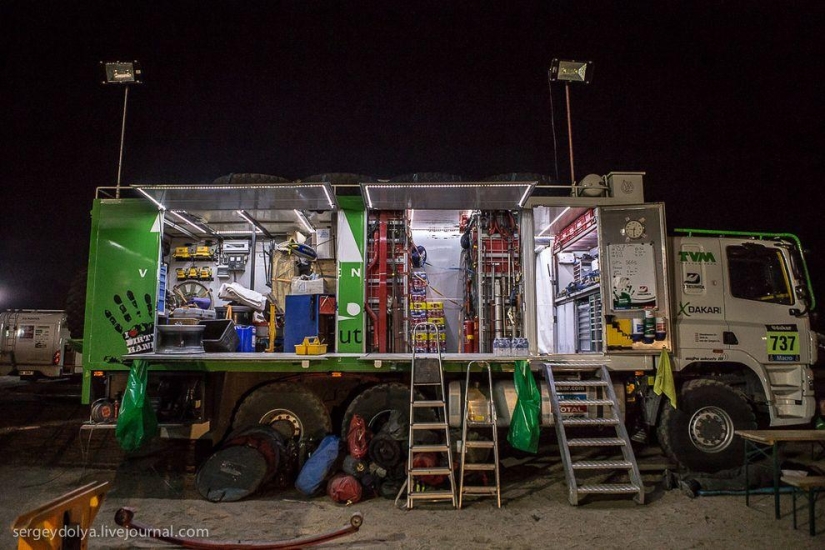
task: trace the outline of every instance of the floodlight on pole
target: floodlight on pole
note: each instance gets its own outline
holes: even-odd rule
[[[120,142],[117,177],[116,184],[116,198],[120,198],[122,163],[125,135],[125,131],[128,97],[128,92],[130,85],[143,84],[143,72],[139,61],[115,61],[109,62],[101,61],[100,66],[102,73],[102,78],[101,83],[105,85],[119,85],[124,87],[124,98]]]
[[[574,161],[570,101],[569,82],[580,82],[584,84],[589,84],[592,78],[593,72],[593,63],[589,61],[585,62],[581,62],[572,60],[565,60],[553,59],[549,71],[549,81],[564,81],[565,87],[569,150],[571,177],[571,184],[575,186]]]

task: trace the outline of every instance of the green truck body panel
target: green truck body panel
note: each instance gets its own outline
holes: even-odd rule
[[[155,301],[158,286],[161,222],[158,210],[153,204],[137,199],[97,199],[93,206],[84,331],[84,351],[83,402],[89,403],[92,371],[122,369],[121,357],[128,353],[152,350],[154,335]]]

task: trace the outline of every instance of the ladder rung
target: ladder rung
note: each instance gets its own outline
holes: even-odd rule
[[[596,493],[607,494],[619,494],[638,493],[641,489],[635,485],[627,484],[595,484],[593,485],[581,485],[577,487],[577,492],[583,494],[592,494]]]
[[[478,440],[476,441],[467,441],[462,444],[467,448],[473,448],[492,449],[495,444],[493,441],[484,441]]]
[[[454,496],[453,492],[448,490],[435,490],[431,491],[416,492],[412,492],[408,494],[408,498],[414,500],[452,500]]]
[[[471,486],[465,485],[462,490],[462,494],[487,495],[496,495],[498,492],[497,488],[493,486]]]
[[[414,382],[413,385],[416,386],[440,386],[443,384],[439,381],[435,381],[437,382]]]
[[[592,461],[583,461],[573,462],[572,465],[573,469],[577,470],[584,469],[590,470],[597,469],[628,469],[632,467],[631,463],[627,461],[609,461],[611,460],[601,461],[594,460]]]
[[[566,365],[562,366],[553,366],[552,369],[553,373],[585,373],[596,372],[600,370],[600,365],[587,365],[579,366]]]
[[[450,449],[447,445],[443,444],[434,444],[430,445],[413,445],[410,450],[415,453],[434,452],[446,452]]]
[[[567,405],[592,406],[613,406],[614,404],[612,400],[606,399],[598,399],[592,400],[588,399],[582,400],[571,399],[567,400],[561,398],[560,403],[562,406]]]
[[[446,422],[417,422],[410,425],[410,428],[414,430],[426,430],[443,429],[447,429],[448,427]]]
[[[557,387],[598,387],[607,386],[606,382],[602,380],[578,380],[574,381],[563,380],[559,381],[555,381],[554,384]]]
[[[496,464],[488,463],[467,463],[463,465],[464,471],[494,471],[496,468]]]
[[[564,426],[599,426],[618,425],[619,423],[618,419],[610,418],[565,418],[561,420]]]
[[[569,447],[596,447],[619,446],[625,446],[625,441],[620,438],[576,438],[567,440]]]
[[[435,467],[431,468],[413,468],[409,470],[409,473],[414,476],[441,475],[448,475],[451,473],[451,469],[448,467]]]
[[[482,427],[486,427],[490,428],[494,426],[493,422],[487,421],[476,421],[466,420],[466,425],[469,427],[473,428]]]
[[[413,407],[420,408],[445,407],[445,402],[442,400],[417,400],[412,402]]]

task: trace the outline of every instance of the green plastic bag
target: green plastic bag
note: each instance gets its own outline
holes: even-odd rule
[[[521,360],[515,362],[514,383],[518,398],[513,413],[507,438],[509,443],[515,448],[526,452],[537,453],[540,430],[539,423],[540,417],[541,395],[527,361]]]
[[[156,415],[147,396],[148,374],[148,363],[138,360],[133,363],[128,379],[126,389],[121,404],[116,429],[116,437],[121,447],[127,451],[133,451],[139,448],[157,434],[158,428]]]

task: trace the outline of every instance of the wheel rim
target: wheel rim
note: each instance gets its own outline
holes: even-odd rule
[[[259,423],[268,425],[279,432],[287,439],[299,439],[303,433],[303,426],[299,417],[293,412],[286,409],[273,409],[262,416]]]
[[[691,417],[689,425],[689,434],[694,446],[706,453],[714,453],[721,452],[729,446],[734,437],[734,424],[729,414],[723,409],[717,407],[709,406],[697,410]]]

